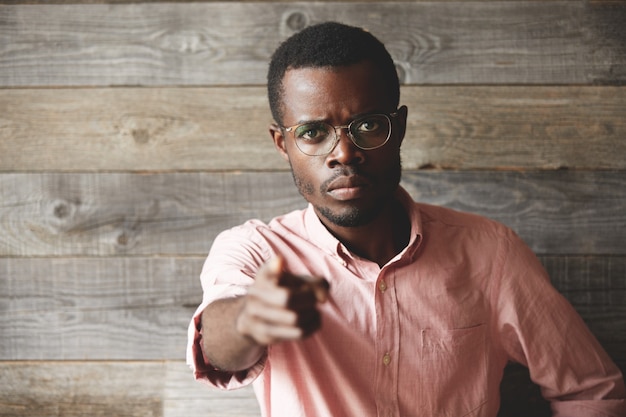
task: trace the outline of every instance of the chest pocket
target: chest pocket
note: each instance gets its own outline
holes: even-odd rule
[[[421,335],[421,363],[429,380],[423,397],[431,416],[459,417],[464,416],[481,416],[480,410],[487,400],[487,335],[487,326],[483,324],[478,324],[470,327],[458,329],[423,329]]]

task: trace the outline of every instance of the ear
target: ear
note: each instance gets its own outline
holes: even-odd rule
[[[398,110],[398,115],[395,119],[394,129],[396,129],[398,137],[398,143],[400,146],[404,138],[406,132],[407,120],[408,110],[407,106],[403,105]]]
[[[269,128],[269,132],[272,138],[275,147],[283,159],[289,162],[289,157],[286,148],[286,142],[285,137],[283,131],[277,123],[272,123]]]

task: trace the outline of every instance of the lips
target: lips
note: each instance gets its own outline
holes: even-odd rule
[[[341,176],[331,181],[327,187],[327,192],[335,198],[339,200],[346,200],[355,199],[363,196],[370,183],[366,178],[358,175],[352,175],[350,176]]]
[[[341,176],[331,181],[326,190],[329,192],[336,190],[336,189],[360,187],[369,185],[369,181],[361,176],[357,175],[350,176]]]

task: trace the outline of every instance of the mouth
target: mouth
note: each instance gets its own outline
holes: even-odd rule
[[[331,181],[327,187],[327,193],[331,195],[335,199],[344,201],[356,199],[363,197],[366,193],[371,184],[367,179],[359,175],[352,175],[348,176],[341,176]]]

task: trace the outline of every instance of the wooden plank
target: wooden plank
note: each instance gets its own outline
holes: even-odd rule
[[[113,173],[90,174],[66,173],[1,174],[0,182],[0,256],[30,256],[205,255],[216,233],[254,217],[266,220],[291,210],[304,207],[305,203],[294,187],[291,175],[286,172],[245,172],[241,173],[167,173],[141,174]],[[623,171],[548,171],[544,172],[474,171],[404,171],[403,184],[416,200],[477,213],[505,223],[517,231],[535,252],[542,254],[626,254],[626,212],[626,190]]]
[[[0,116],[0,171],[83,171],[234,170],[288,170],[288,164],[280,158],[271,143],[268,129],[271,119],[264,87],[166,88],[64,89],[0,89],[0,108],[6,109]],[[407,87],[402,88],[402,103],[409,107],[408,130],[403,146],[403,166],[407,169],[426,167],[441,167],[457,169],[548,169],[568,167],[574,169],[626,169],[626,87],[573,87],[467,86]]]
[[[0,46],[0,86],[205,85],[264,84],[266,67],[270,54],[282,40],[309,24],[330,20],[365,26],[387,44],[395,60],[403,82],[410,84],[622,84],[626,78],[626,58],[625,37],[626,5],[621,2],[588,2],[579,1],[431,2],[297,3],[269,2],[177,3],[14,5],[0,7]]]
[[[184,358],[187,326],[202,297],[198,276],[205,256],[178,258],[144,257],[76,258],[0,258],[0,335],[0,360],[175,360]],[[626,328],[626,287],[625,282],[626,256],[575,257],[571,256],[548,256],[541,258],[556,287],[574,306],[614,360],[626,370],[626,333],[615,330]]]
[[[260,411],[252,390],[248,387],[228,392],[209,389],[191,380],[190,373],[183,362],[0,362],[0,414],[4,417],[54,417],[105,416],[128,417],[140,416],[153,417],[260,417]],[[536,386],[531,382],[527,371],[519,366],[506,368],[501,388],[502,404],[498,417],[546,417],[551,415]]]
[[[622,257],[554,256],[541,256],[540,259],[548,272],[554,285],[569,301],[583,318],[591,330],[601,342],[604,348],[626,375],[626,331],[626,294],[626,260]]]
[[[304,202],[297,192],[288,173],[206,174],[202,173],[112,174],[73,174],[52,173],[48,174],[0,174],[1,227],[0,240],[0,255],[41,256],[144,254],[166,255],[170,254],[205,255],[215,235],[222,230],[255,217],[267,219],[286,210],[304,207]]]
[[[228,416],[245,417],[260,417],[260,411],[251,387],[227,392],[209,389],[191,380],[189,371],[182,362],[56,362],[49,363],[16,362],[0,362],[0,414],[5,417],[58,417],[101,416],[132,417],[136,416],[159,417],[224,417]],[[501,388],[502,404],[498,417],[537,417],[550,416],[549,409],[541,398],[538,388],[531,382],[527,371],[520,366],[511,366],[506,369]]]
[[[16,89],[0,90],[0,108],[6,109],[0,116],[0,171],[35,171],[58,170],[64,171],[163,170],[288,169],[288,164],[278,156],[271,141],[268,128],[271,120],[265,88],[240,88],[122,89],[56,89],[28,90]]]
[[[550,172],[430,172],[408,171],[403,174],[403,184],[416,201],[445,206],[459,210],[477,213],[504,223],[517,232],[537,254],[624,254],[626,248],[623,243],[626,239],[626,190],[623,172],[592,172],[563,170]]]
[[[0,301],[0,334],[0,359],[11,360],[71,360],[94,359],[98,360],[125,359],[145,360],[184,359],[186,342],[186,329],[195,310],[201,301],[201,290],[198,278],[204,258],[151,258],[0,258],[0,293],[4,295]]]
[[[192,380],[190,372],[182,362],[0,362],[0,414],[4,417],[60,417],[105,416],[128,417],[140,416],[153,417],[260,417],[260,411],[251,387],[226,392],[209,389]],[[549,416],[545,403],[541,400],[538,389],[530,381],[527,371],[519,367],[510,367],[505,370],[505,377],[501,386],[502,404],[498,417]]]
[[[86,416],[147,417],[227,417],[257,417],[261,415],[251,387],[229,392],[223,392],[208,388],[193,380],[191,372],[183,362],[89,362],[0,362],[0,414],[4,417],[82,417]]]

